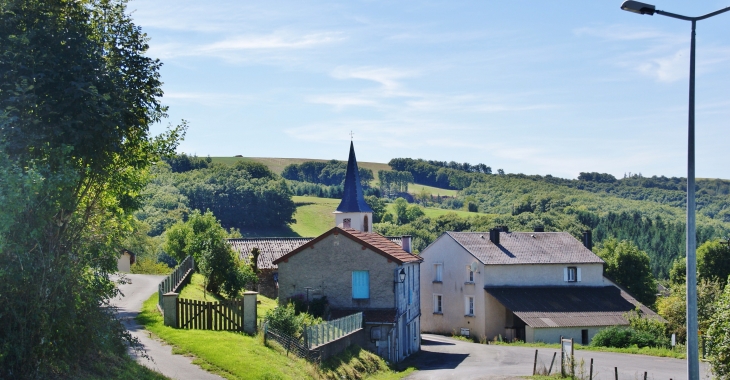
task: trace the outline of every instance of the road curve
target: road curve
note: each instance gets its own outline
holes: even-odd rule
[[[135,317],[141,311],[143,302],[153,294],[157,292],[159,282],[165,277],[163,276],[134,274],[124,274],[130,283],[117,285],[123,295],[111,301],[118,309],[118,314],[124,325],[131,334],[139,339],[151,361],[131,352],[132,357],[139,363],[170,378],[178,380],[219,380],[223,378],[205,371],[193,364],[188,357],[172,354],[172,347],[150,337],[149,333],[145,332],[144,328],[135,321]]]
[[[415,367],[419,370],[406,378],[410,380],[451,379],[510,379],[532,375],[536,348],[512,346],[475,344],[438,335],[422,334],[422,351],[407,360],[404,365]],[[686,360],[639,355],[579,350],[575,352],[576,362],[584,361],[585,378],[587,378],[591,357],[594,361],[593,380],[614,379],[617,366],[619,379],[642,379],[646,370],[648,379],[682,380],[686,379]],[[538,369],[542,365],[549,368],[553,353],[557,353],[552,373],[558,372],[560,355],[557,349],[538,348]],[[709,366],[705,363],[701,363],[701,379],[709,379]]]

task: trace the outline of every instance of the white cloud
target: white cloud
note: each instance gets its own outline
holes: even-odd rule
[[[358,67],[354,68],[341,66],[334,69],[331,75],[337,79],[362,79],[376,82],[382,85],[385,90],[394,90],[402,86],[398,80],[404,78],[416,76],[418,75],[418,71],[412,70],[401,70],[384,67]]]
[[[679,35],[666,33],[653,28],[641,27],[642,28],[624,25],[615,24],[606,26],[577,28],[572,31],[577,36],[585,36],[596,37],[608,40],[619,41],[652,39],[653,40],[660,39],[675,42],[683,37]]]
[[[639,28],[622,25],[609,25],[609,26],[577,28],[573,31],[575,35],[598,38],[608,42],[616,42],[625,51],[621,54],[612,56],[609,60],[615,66],[630,69],[661,82],[669,83],[684,80],[688,77],[689,67],[689,38],[686,34],[668,33],[652,28]],[[712,70],[719,65],[730,60],[730,49],[726,47],[712,46],[705,46],[697,57],[697,73],[701,74]],[[639,50],[629,51],[625,49],[637,46]],[[632,45],[626,41],[635,41]]]

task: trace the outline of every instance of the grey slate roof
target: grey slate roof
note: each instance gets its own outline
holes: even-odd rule
[[[272,262],[277,259],[296,249],[315,238],[310,237],[290,238],[282,237],[269,237],[265,238],[249,238],[227,239],[227,241],[242,260],[249,260],[250,254],[254,247],[258,247],[260,252],[258,260],[258,265],[259,269],[275,269],[279,267]],[[389,240],[399,245],[402,244],[402,237],[385,237]]]
[[[336,210],[338,212],[367,212],[372,213],[373,211],[367,204],[364,199],[362,187],[360,181],[358,168],[354,150],[354,144],[351,142],[343,193],[343,196],[341,202]]]
[[[635,309],[637,305],[641,308],[644,316],[664,320],[653,311],[641,304],[627,293],[615,286],[590,287],[563,286],[559,287],[485,287],[486,291],[517,316],[529,326],[536,328],[595,326],[629,325],[624,314]]]
[[[589,263],[603,263],[604,261],[585,247],[582,243],[566,232],[500,232],[500,244],[496,245],[489,240],[489,232],[445,232],[453,239],[484,264],[566,264]]]

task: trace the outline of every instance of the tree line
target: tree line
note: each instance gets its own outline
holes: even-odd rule
[[[326,162],[318,161],[306,161],[300,164],[291,164],[286,166],[281,173],[282,177],[289,180],[313,183],[331,186],[343,185],[345,179],[347,168],[347,162],[334,159]],[[362,187],[366,188],[370,187],[370,183],[374,178],[372,170],[360,166],[358,172]]]

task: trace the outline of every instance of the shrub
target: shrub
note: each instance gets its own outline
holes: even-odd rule
[[[634,332],[634,330],[630,328],[626,328],[618,326],[610,326],[598,332],[593,338],[591,342],[591,346],[613,347],[620,348],[625,348],[631,345],[632,336]]]
[[[172,269],[167,264],[162,262],[158,262],[153,259],[149,258],[139,258],[135,263],[131,265],[130,269],[131,273],[136,274],[161,274],[166,275],[171,273]]]
[[[289,303],[285,306],[281,305],[269,311],[266,315],[266,320],[271,327],[282,333],[292,336],[296,336],[301,331],[302,325],[302,318],[297,317],[294,305],[293,303]]]

